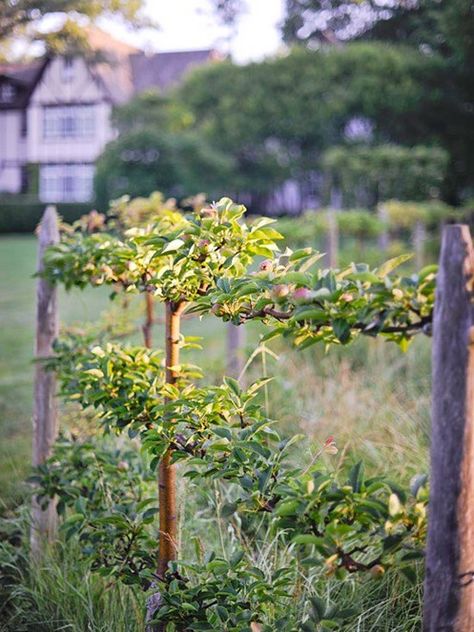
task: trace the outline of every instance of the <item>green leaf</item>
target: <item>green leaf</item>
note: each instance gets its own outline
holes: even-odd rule
[[[158,254],[162,255],[173,252],[175,252],[184,245],[185,242],[181,239],[175,239],[171,241],[165,246],[165,248]]]
[[[346,344],[350,339],[351,335],[351,331],[350,324],[346,320],[341,318],[337,318],[332,322],[332,326],[334,333],[337,338],[342,344]]]
[[[234,392],[235,396],[236,394],[239,398],[242,392],[238,381],[234,378],[227,376],[225,377],[224,378],[224,383]]]
[[[326,602],[321,598],[317,596],[314,596],[309,599],[312,608],[313,614],[313,620],[316,622],[321,622],[325,614],[326,610]]]
[[[300,504],[299,500],[289,500],[277,505],[276,512],[275,512],[277,516],[284,517],[296,514],[299,508]]]
[[[385,277],[389,274],[395,269],[404,263],[412,258],[414,256],[411,254],[403,254],[396,257],[390,259],[380,266],[377,271],[377,275],[381,278]]]
[[[349,482],[354,492],[360,492],[363,479],[363,463],[360,461],[352,467],[349,473]]]

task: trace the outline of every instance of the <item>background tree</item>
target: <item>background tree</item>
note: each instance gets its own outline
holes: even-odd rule
[[[60,30],[56,37],[42,33],[37,27],[42,18],[55,14],[62,14],[68,18],[75,19],[79,17],[95,20],[101,17],[120,19],[136,28],[157,25],[143,14],[144,0],[3,0],[0,4],[0,51],[3,56],[8,57],[11,53],[11,45],[14,39],[21,37],[29,41],[37,40],[45,41],[49,48],[59,45],[72,38],[75,48],[79,44],[84,44],[84,38],[81,34],[82,28],[78,25],[73,29],[69,26]]]
[[[233,191],[249,193],[248,203],[255,208],[262,205],[279,185],[290,179],[298,182],[303,191],[313,191],[322,196],[322,187],[320,179],[322,153],[331,146],[353,142],[354,123],[361,128],[363,142],[370,145],[381,143],[422,144],[431,139],[429,126],[430,112],[436,111],[441,97],[434,87],[439,71],[439,59],[435,56],[428,59],[421,53],[402,47],[360,42],[343,48],[333,47],[315,51],[298,48],[286,56],[242,67],[226,62],[196,71],[176,93],[177,99],[186,102],[194,122],[193,127],[199,130],[211,145],[233,157],[236,167]]]
[[[473,190],[474,155],[472,149],[474,141],[474,83],[471,70],[474,63],[474,9],[471,0],[453,0],[449,2],[439,2],[435,0],[396,1],[389,8],[377,0],[371,0],[361,3],[352,0],[286,0],[286,16],[282,29],[283,38],[289,43],[303,43],[313,47],[323,42],[340,42],[360,39],[405,44],[418,54],[421,50],[429,65],[436,55],[440,63],[439,72],[435,80],[429,78],[429,70],[424,84],[426,90],[434,89],[440,96],[437,108],[426,110],[423,119],[430,136],[442,145],[450,155],[450,166],[445,184],[445,195],[450,202],[459,202],[459,197]]]

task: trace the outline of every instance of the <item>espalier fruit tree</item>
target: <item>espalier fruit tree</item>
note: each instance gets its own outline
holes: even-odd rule
[[[115,216],[107,220],[94,214],[63,231],[61,242],[46,253],[45,274],[52,283],[63,283],[65,288],[110,285],[113,297],[120,293],[145,293],[164,303],[166,317],[164,351],[71,335],[58,340],[50,365],[58,372],[62,395],[86,409],[93,408],[105,433],[127,432],[140,440],[141,450],[148,455],[150,466],[145,472],[135,456],[110,447],[60,442],[52,458],[36,472],[43,504],[56,495],[60,513],[71,507],[64,524],[67,535],[78,534],[85,555],[100,573],[156,592],[150,602],[152,620],[170,630],[249,630],[293,629],[286,613],[289,569],[284,567],[270,578],[244,560],[243,550],[236,549],[230,560],[212,555],[192,563],[178,559],[176,465],[193,484],[202,485],[206,478],[232,488],[231,501],[223,506],[220,514],[230,520],[235,516],[263,520],[294,549],[296,562],[308,568],[322,563],[336,578],[360,571],[377,575],[393,564],[410,577],[412,560],[421,553],[426,528],[424,479],[415,480],[411,495],[382,479],[365,477],[361,464],[354,466],[343,482],[314,459],[308,467],[296,466],[292,452],[299,437],[282,438],[258,398],[266,377],[243,389],[236,379],[225,378],[220,385],[204,386],[200,368],[181,362],[180,351],[198,344],[182,335],[180,325],[183,313],[196,312],[240,324],[257,319],[269,326],[264,340],[283,335],[301,349],[316,343],[346,345],[360,335],[381,336],[404,347],[416,333],[429,330],[434,298],[435,267],[411,276],[393,276],[393,271],[405,258],[390,261],[372,271],[363,263],[340,270],[326,270],[316,265],[322,256],[308,248],[293,251],[277,246],[282,237],[265,217],[248,225],[242,220],[246,209],[226,198],[213,205],[198,205],[192,213],[180,213],[157,197],[140,206],[124,200],[113,208]],[[337,622],[348,615],[314,598],[299,620],[300,629],[314,630],[321,620]],[[158,468],[158,505],[157,509],[149,477],[154,468]],[[154,513],[159,512],[158,556],[153,553]],[[337,451],[331,436],[321,448],[321,453]],[[105,482],[97,485],[96,468],[102,472]],[[131,210],[141,218],[130,222]]]

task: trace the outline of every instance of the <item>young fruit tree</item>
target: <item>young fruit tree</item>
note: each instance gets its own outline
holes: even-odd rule
[[[36,472],[44,505],[57,496],[59,512],[66,512],[65,530],[70,537],[78,534],[84,553],[99,572],[130,584],[138,584],[151,593],[149,621],[169,629],[214,630],[289,629],[292,624],[310,630],[326,619],[336,625],[350,615],[312,598],[310,607],[304,603],[295,615],[288,610],[288,585],[296,569],[291,564],[269,579],[246,558],[243,543],[227,557],[208,556],[191,562],[180,558],[176,480],[176,466],[196,489],[209,480],[227,488],[230,501],[219,508],[219,519],[246,521],[255,530],[262,523],[293,547],[298,570],[322,563],[336,577],[364,571],[376,577],[392,566],[413,578],[412,561],[419,555],[426,531],[424,479],[415,480],[411,495],[381,478],[366,478],[361,464],[356,464],[343,482],[319,462],[318,456],[338,450],[331,436],[310,464],[294,466],[294,448],[300,437],[282,438],[258,397],[268,378],[259,379],[244,390],[236,379],[226,377],[219,385],[206,385],[199,367],[181,362],[180,350],[199,347],[195,339],[184,338],[180,327],[183,314],[199,313],[238,325],[257,319],[269,328],[262,341],[282,336],[301,348],[320,342],[329,345],[346,345],[361,335],[380,336],[405,348],[416,333],[429,333],[433,303],[435,269],[431,267],[411,276],[393,276],[393,270],[407,259],[401,256],[372,271],[363,263],[340,270],[317,268],[321,255],[307,248],[294,251],[277,247],[281,237],[266,217],[247,225],[243,220],[245,208],[227,198],[185,214],[160,205],[137,225],[119,227],[116,217],[91,228],[86,220],[64,230],[60,244],[49,249],[44,259],[44,277],[67,288],[110,285],[113,298],[120,293],[141,293],[165,304],[164,352],[110,341],[103,334],[66,336],[59,340],[49,364],[58,373],[62,395],[86,410],[92,409],[106,434],[128,431],[150,458],[150,470],[158,468],[158,509],[154,505],[149,475],[140,470],[133,458],[96,448],[111,481],[95,487],[90,445],[60,443],[54,456]],[[154,550],[154,513],[159,512],[157,555]],[[142,477],[142,485],[130,485]]]

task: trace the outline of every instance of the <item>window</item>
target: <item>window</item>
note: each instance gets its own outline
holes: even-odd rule
[[[93,136],[95,128],[94,105],[89,104],[84,105],[58,106],[45,106],[43,109],[43,134],[44,138],[54,139],[89,138]]]
[[[28,169],[27,165],[22,165],[20,169],[20,175],[21,181],[20,188],[20,192],[24,194],[24,193],[28,193],[29,187],[29,178]]]
[[[5,103],[10,103],[14,100],[16,92],[14,86],[8,83],[4,83],[0,85],[0,102]]]
[[[40,166],[40,199],[44,202],[86,202],[91,200],[93,196],[93,186],[94,166],[91,164],[72,164],[54,165],[50,164]]]
[[[68,83],[72,81],[74,77],[74,58],[70,56],[66,56],[63,58],[62,69],[62,82]]]
[[[28,122],[27,111],[28,110],[24,109],[21,112],[21,127],[20,131],[23,138],[27,136]]]

